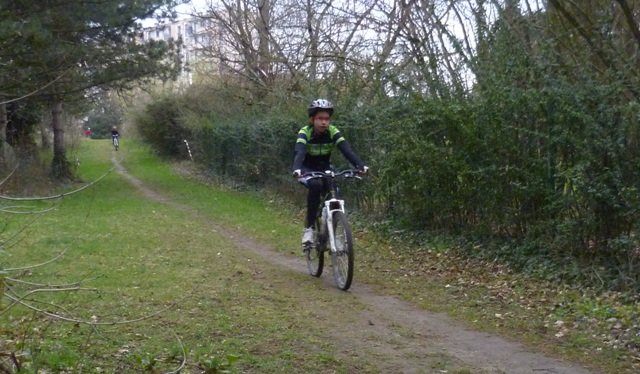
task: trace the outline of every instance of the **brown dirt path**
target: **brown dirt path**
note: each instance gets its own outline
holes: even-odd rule
[[[380,372],[399,373],[447,373],[445,369],[439,370],[433,363],[439,360],[448,361],[447,368],[456,367],[459,373],[524,373],[585,374],[594,372],[560,360],[527,350],[522,344],[492,334],[469,330],[445,315],[423,310],[397,298],[378,294],[369,286],[359,283],[348,292],[352,297],[366,307],[362,310],[339,319],[333,318],[330,311],[315,311],[320,321],[330,321],[329,338],[342,348],[344,357],[354,356],[365,357],[373,361]],[[232,229],[211,222],[209,217],[189,206],[175,202],[169,197],[150,188],[141,181],[128,173],[114,156],[113,161],[117,171],[147,198],[193,214],[197,218],[208,221],[212,229],[224,234],[239,247],[259,255],[267,262],[295,271],[306,273],[306,265],[302,259],[281,254],[267,246],[249,239]],[[331,275],[324,275],[321,281],[325,283],[326,292],[345,293],[335,289]]]

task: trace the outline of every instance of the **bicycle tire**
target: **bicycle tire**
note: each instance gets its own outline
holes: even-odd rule
[[[119,140],[116,138],[113,139],[113,144],[116,152],[117,150],[118,152],[119,144]]]
[[[353,280],[354,260],[353,242],[352,233],[348,222],[346,216],[343,212],[338,211],[333,213],[333,226],[334,238],[336,249],[331,251],[332,268],[336,284],[338,288],[345,291],[349,289]]]
[[[326,240],[323,241],[320,237],[319,223],[316,220],[315,228],[317,235],[316,242],[308,248],[305,252],[309,274],[315,277],[319,277],[322,275],[324,264],[324,253],[323,242],[326,243]]]

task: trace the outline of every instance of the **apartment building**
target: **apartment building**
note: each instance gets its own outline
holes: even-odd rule
[[[181,56],[183,64],[183,73],[190,74],[193,70],[197,61],[204,53],[208,48],[212,47],[214,42],[213,33],[213,28],[209,20],[200,18],[186,18],[188,19],[177,20],[173,22],[164,23],[144,28],[141,37],[142,41],[151,40],[175,41],[182,40],[181,52]]]

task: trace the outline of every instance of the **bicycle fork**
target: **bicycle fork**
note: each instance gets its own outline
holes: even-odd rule
[[[333,253],[337,252],[335,241],[334,231],[333,224],[333,213],[339,211],[343,213],[343,215],[345,211],[344,206],[344,200],[343,200],[333,198],[324,202],[327,215],[325,222],[327,229],[329,237],[331,250]]]

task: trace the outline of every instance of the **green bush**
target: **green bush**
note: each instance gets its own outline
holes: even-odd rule
[[[191,132],[188,126],[183,123],[182,117],[184,109],[184,99],[173,97],[161,97],[149,104],[142,113],[138,114],[135,120],[139,134],[146,141],[160,154],[164,156],[176,156],[186,154],[186,149],[183,140],[191,138]]]
[[[118,128],[121,133],[122,131],[122,124],[124,117],[121,107],[113,100],[108,97],[101,97],[99,101],[88,115],[84,128],[91,128],[91,137],[94,139],[105,139],[110,138],[111,130],[114,126]]]

